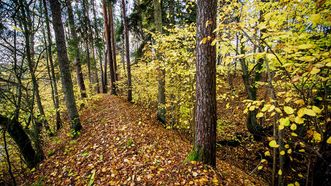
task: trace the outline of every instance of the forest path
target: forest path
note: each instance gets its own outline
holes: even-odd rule
[[[89,107],[83,110],[81,114],[81,120],[84,128],[80,136],[77,140],[71,140],[63,134],[59,134],[61,140],[48,150],[49,157],[43,162],[32,175],[30,181],[36,183],[39,181],[45,185],[160,185],[264,185],[237,168],[226,163],[218,160],[217,165],[218,169],[215,170],[196,162],[184,163],[186,157],[192,147],[188,142],[182,139],[175,131],[165,129],[159,124],[144,109],[140,108],[136,105],[126,102],[123,98],[114,96],[105,95],[96,101],[89,103]]]

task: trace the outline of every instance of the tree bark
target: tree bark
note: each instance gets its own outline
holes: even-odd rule
[[[6,132],[7,131],[3,130],[3,135],[4,147],[6,158],[6,159],[8,166],[8,171],[12,180],[12,184],[15,186],[17,185],[16,182],[14,175],[12,171],[12,167],[11,165],[10,158],[8,150],[7,142],[6,137]]]
[[[108,60],[109,64],[110,78],[111,94],[116,95],[116,75],[114,63],[114,58],[113,54],[114,54],[113,50],[112,37],[112,26],[113,22],[112,9],[112,4],[110,1],[108,4],[108,41]]]
[[[159,76],[158,83],[158,104],[157,119],[163,123],[167,122],[166,121],[166,110],[165,106],[166,102],[165,89],[165,71],[163,67],[159,64],[158,69]],[[155,22],[156,32],[162,33],[162,19],[161,4],[160,0],[153,0],[154,6],[154,20]],[[156,58],[160,58],[157,56],[159,56],[156,50]]]
[[[21,124],[16,120],[11,120],[8,118],[1,115],[0,116],[0,126],[6,130],[15,142],[19,149],[28,167],[31,168],[35,167],[38,163],[42,160],[40,156],[38,156],[32,146],[31,140],[30,139],[24,130]]]
[[[61,128],[62,124],[59,107],[59,100],[56,76],[55,75],[55,71],[53,58],[52,53],[52,44],[51,33],[50,29],[47,4],[46,0],[42,0],[44,8],[44,12],[46,25],[47,37],[47,53],[46,51],[47,57],[48,62],[49,60],[50,73],[49,75],[52,82],[51,84],[52,86],[52,97],[55,110],[56,114],[56,129],[58,130]]]
[[[100,72],[100,79],[101,87],[99,87],[100,91],[101,92],[105,93],[106,92],[105,89],[106,83],[105,85],[103,72],[102,59],[102,52],[100,46],[96,45],[98,46],[96,46],[99,60]],[[98,29],[96,12],[94,2],[92,2],[92,6],[94,21],[94,27],[95,31],[96,39],[98,41],[98,45],[100,40],[99,33],[99,29]]]
[[[197,0],[197,49],[196,72],[196,94],[195,133],[195,139],[194,150],[196,157],[196,159],[212,166],[216,166],[216,125],[217,121],[216,110],[216,50],[215,46],[211,46],[211,43],[215,37],[214,31],[216,27],[216,8],[217,0]],[[212,38],[206,42],[202,42],[203,39],[210,36]],[[206,28],[206,23],[208,20],[208,25]]]
[[[108,38],[109,34],[107,33],[109,32],[108,27],[108,20],[107,5],[105,0],[103,0],[102,3],[103,12],[104,22],[104,39],[106,43],[105,51],[104,56],[104,69],[103,76],[104,82],[103,89],[103,93],[107,93],[107,83],[108,85],[107,76],[107,71],[108,53],[108,49],[109,51],[108,44],[109,46],[108,41],[109,43]]]
[[[111,5],[109,10],[110,10],[109,14],[110,18],[109,21],[110,19],[110,25],[111,41],[112,50],[113,64],[114,72],[113,72],[114,74],[115,82],[118,81],[117,67],[116,56],[116,46],[115,35],[113,14],[113,8]]]
[[[74,20],[73,10],[72,9],[71,0],[66,0],[67,7],[68,13],[68,17],[69,25],[71,33],[71,37],[73,41],[72,43],[74,50],[75,60],[74,65],[76,69],[77,82],[80,90],[81,96],[81,98],[85,98],[87,97],[86,88],[84,81],[84,77],[82,72],[81,61],[80,55],[79,42],[76,31]],[[52,1],[54,0],[50,0]]]
[[[80,123],[79,115],[76,106],[71,75],[69,64],[69,60],[67,54],[63,24],[61,18],[61,5],[58,0],[50,0],[51,8],[52,12],[53,24],[55,35],[57,48],[57,52],[59,64],[61,75],[63,90],[65,97],[66,105],[71,123],[71,129],[75,131],[79,131],[82,127]]]
[[[124,29],[125,43],[126,59],[127,69],[128,87],[128,93],[127,98],[130,103],[132,100],[132,90],[131,73],[130,56],[129,44],[129,40],[128,25],[126,14],[126,5],[125,0],[122,0],[122,13]]]

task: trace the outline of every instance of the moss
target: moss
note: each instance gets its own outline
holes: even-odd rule
[[[185,162],[197,161],[201,160],[201,153],[195,149],[193,149],[188,155],[184,161]]]

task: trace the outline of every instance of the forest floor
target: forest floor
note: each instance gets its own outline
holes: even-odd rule
[[[160,123],[156,122],[154,115],[136,105],[129,103],[120,97],[105,95],[99,99],[90,103],[88,107],[81,111],[81,120],[84,128],[81,133],[78,139],[72,140],[67,134],[68,128],[61,129],[57,136],[52,138],[46,142],[45,153],[47,157],[32,173],[29,179],[25,180],[26,184],[59,185],[172,185],[267,185],[260,179],[249,175],[235,166],[218,159],[216,169],[214,169],[196,162],[188,162],[184,161],[192,148],[192,146],[189,141],[182,137],[174,130],[165,129]]]

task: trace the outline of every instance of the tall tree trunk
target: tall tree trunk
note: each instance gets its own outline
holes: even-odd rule
[[[114,59],[113,55],[112,38],[111,28],[113,23],[112,9],[112,5],[109,1],[108,6],[108,22],[107,27],[108,25],[107,31],[108,29],[107,35],[108,55],[109,68],[110,74],[110,78],[111,94],[116,95],[116,86],[115,79],[116,73],[114,73],[115,71],[113,57]]]
[[[71,129],[75,131],[79,131],[82,127],[80,123],[79,115],[77,109],[74,94],[69,63],[69,59],[68,59],[66,46],[65,39],[63,24],[61,18],[61,5],[58,0],[51,0],[50,3],[52,12],[53,24],[55,35],[57,48],[57,52],[59,64],[64,95],[65,95],[66,106],[68,111],[71,124]]]
[[[93,86],[95,82],[94,80],[95,80],[92,73],[91,55],[91,53],[90,51],[92,47],[90,38],[90,31],[89,26],[88,9],[88,4],[86,0],[83,0],[82,4],[83,8],[83,29],[84,33],[86,33],[83,37],[85,41],[86,54],[87,54],[86,60],[88,69],[89,84],[89,88],[92,93],[93,90]]]
[[[34,131],[34,136],[33,141],[34,139],[37,155],[38,156],[42,159],[44,158],[44,154],[42,148],[42,141],[40,133],[42,129],[42,125],[43,123],[45,127],[48,132],[50,132],[50,127],[49,129],[48,123],[46,119],[43,107],[41,102],[41,98],[39,92],[39,88],[36,76],[35,77],[34,50],[34,38],[33,23],[30,16],[30,11],[27,2],[23,0],[19,1],[21,7],[22,23],[24,31],[25,44],[26,56],[31,77],[32,81],[33,89],[33,93],[31,105],[31,118],[34,118],[33,114],[34,98],[36,98],[38,110],[39,110],[40,117],[37,118],[42,120],[42,124],[39,122],[34,122],[34,127],[33,125]]]
[[[47,57],[47,61],[49,62],[50,72],[50,76],[52,83],[52,97],[55,110],[56,114],[56,129],[58,130],[61,128],[62,124],[59,107],[59,96],[58,92],[56,76],[55,75],[55,71],[52,53],[52,42],[50,28],[49,21],[49,17],[47,5],[46,0],[42,0],[44,8],[44,12],[46,25],[47,37],[47,53],[46,51]]]
[[[86,88],[84,81],[84,77],[82,71],[79,45],[79,41],[77,35],[74,21],[73,8],[72,10],[71,0],[66,0],[67,7],[68,13],[68,17],[69,25],[71,33],[71,37],[73,41],[72,43],[74,50],[75,60],[74,65],[76,69],[77,82],[80,90],[81,98],[85,98],[87,97]]]
[[[97,46],[97,51],[99,60],[100,72],[101,90],[99,90],[103,93],[104,93],[108,92],[106,90],[106,84],[104,79],[104,75],[102,63],[102,54],[101,47],[99,46]],[[95,31],[96,39],[98,42],[100,41],[98,25],[97,24],[97,20],[95,7],[94,2],[92,2],[93,10],[92,8],[93,12],[94,22],[94,27]]]
[[[104,20],[104,39],[106,44],[104,57],[104,73],[103,75],[104,83],[103,87],[104,85],[103,93],[107,93],[107,83],[108,85],[107,76],[107,64],[109,56],[108,55],[110,49],[109,48],[109,39],[108,41],[109,33],[108,20],[108,16],[106,0],[103,0],[102,3],[103,12]]]
[[[175,0],[169,0],[169,10],[170,22],[174,27],[175,23]]]
[[[114,72],[115,82],[118,81],[117,67],[116,56],[116,46],[115,35],[113,14],[113,8],[111,5],[109,10],[110,10],[109,14],[110,18],[109,21],[110,19],[110,25],[111,41],[112,50],[113,64]]]
[[[38,156],[32,146],[31,140],[30,139],[24,130],[21,124],[16,120],[11,120],[1,115],[0,116],[0,126],[6,130],[14,141],[23,157],[28,167],[31,168],[35,167],[38,163],[42,160],[40,156]]]
[[[132,100],[132,91],[131,74],[130,56],[129,44],[129,40],[128,25],[126,14],[126,5],[125,0],[122,0],[122,13],[124,29],[125,43],[126,58],[127,68],[128,86],[128,101],[131,102]]]
[[[165,103],[166,105],[165,90],[165,70],[161,66],[159,63],[158,70],[159,75],[158,84],[158,106],[157,119],[163,123],[167,122],[166,121],[166,110]],[[156,32],[162,33],[162,13],[161,4],[160,0],[153,0],[154,6],[154,21],[155,19]],[[158,54],[157,52],[159,51],[156,51],[156,56],[158,59]]]
[[[11,162],[10,163],[10,158],[8,150],[7,142],[6,137],[6,130],[3,130],[3,135],[4,147],[6,158],[6,159],[8,166],[8,171],[12,180],[12,184],[15,186],[17,185],[16,182],[12,169]]]
[[[93,81],[95,85],[94,86],[94,90],[96,93],[100,93],[100,89],[98,73],[97,68],[96,58],[95,41],[93,34],[92,26],[91,22],[89,18],[89,5],[87,0],[86,5],[86,11],[87,21],[89,37],[89,42],[91,46],[92,54],[92,62],[91,64],[93,76]]]
[[[196,156],[196,159],[212,166],[216,166],[216,125],[217,121],[216,110],[216,50],[215,46],[211,46],[211,43],[215,37],[215,33],[213,33],[216,27],[216,8],[217,0],[197,0],[197,50],[196,73],[196,93],[195,132],[195,137],[194,152]],[[209,36],[212,38],[205,43],[201,41]],[[209,24],[206,26],[207,21]]]

